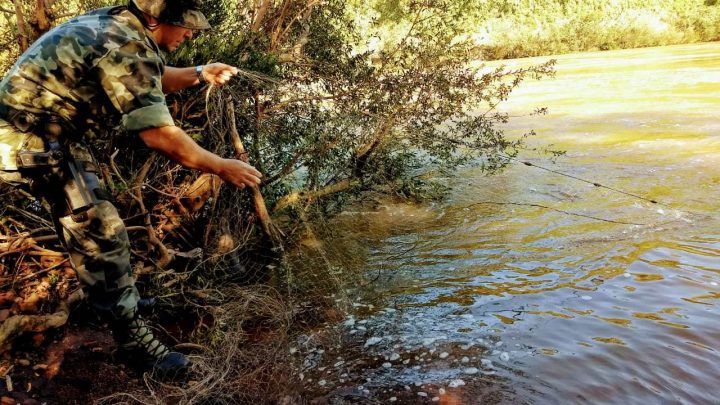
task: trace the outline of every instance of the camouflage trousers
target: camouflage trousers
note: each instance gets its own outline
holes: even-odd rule
[[[116,317],[124,317],[135,312],[139,298],[139,294],[135,286],[130,260],[130,244],[124,224],[113,204],[108,201],[101,201],[83,213],[76,215],[55,215],[57,232],[63,240],[79,279],[84,285],[91,303],[102,312],[108,312]]]
[[[86,292],[92,305],[102,313],[116,317],[123,317],[134,312],[140,296],[135,286],[130,260],[130,245],[126,228],[115,207],[110,201],[102,200],[80,213],[71,215],[67,205],[62,185],[71,180],[68,173],[61,169],[33,169],[33,171],[9,170],[0,173],[0,179],[7,184],[28,188],[35,197],[46,200],[51,207],[57,233],[67,250],[73,267]],[[32,134],[20,133],[12,126],[0,119],[0,152],[9,148],[10,140],[18,136],[24,137],[24,145],[42,145],[42,140],[38,141],[37,136]]]

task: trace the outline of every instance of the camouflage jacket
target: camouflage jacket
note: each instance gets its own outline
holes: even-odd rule
[[[173,120],[167,108],[161,82],[164,65],[158,46],[136,17],[123,7],[100,9],[73,19],[51,30],[35,42],[19,59],[0,84],[0,103],[18,110],[28,111],[41,117],[50,116],[71,128],[76,135],[87,141],[120,124],[128,131],[138,131],[148,128],[173,125]]]

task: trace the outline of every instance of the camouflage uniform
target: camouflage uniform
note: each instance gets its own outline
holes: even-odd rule
[[[71,216],[62,194],[62,185],[71,180],[66,170],[25,170],[16,166],[17,150],[46,151],[50,131],[63,146],[71,145],[86,162],[93,162],[86,145],[99,141],[118,123],[128,132],[174,124],[165,102],[160,80],[165,67],[158,46],[138,18],[123,7],[99,9],[71,20],[50,31],[33,44],[20,58],[0,84],[0,177],[7,182],[29,186],[34,194],[50,202],[58,231],[65,243],[78,276],[88,289],[90,301],[99,309],[108,310],[115,316],[124,316],[135,312],[139,297],[132,277],[129,240],[122,220],[112,203],[103,198],[83,212]],[[10,119],[27,113],[25,120]]]

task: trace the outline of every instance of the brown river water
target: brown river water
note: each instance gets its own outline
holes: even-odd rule
[[[303,350],[307,386],[337,403],[495,403],[720,404],[720,113],[720,43],[558,56],[557,77],[524,84],[502,108],[516,117],[505,129],[513,137],[533,128],[538,133],[528,143],[539,148],[551,146],[568,152],[554,163],[546,156],[525,152],[524,160],[661,202],[660,206],[535,168],[515,164],[497,176],[485,176],[478,169],[466,168],[447,180],[454,187],[447,201],[427,205],[383,204],[378,209],[345,213],[337,225],[348,237],[338,241],[364,258],[368,278],[376,279],[369,298],[356,300],[357,314],[343,323],[344,341],[333,350]],[[548,57],[504,62],[510,66],[542,62]],[[550,109],[546,116],[525,116],[538,106]],[[568,214],[590,215],[616,222],[607,222]]]

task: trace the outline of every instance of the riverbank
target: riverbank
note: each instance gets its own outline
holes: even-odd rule
[[[540,2],[533,0],[506,0],[490,2],[464,2],[460,36],[470,37],[477,45],[476,52],[481,60],[495,60],[563,54],[577,52],[628,49],[715,41],[720,39],[720,6],[716,0],[592,0],[584,1],[548,0]],[[354,5],[363,11],[358,13],[370,32],[373,28],[372,19],[380,25],[377,44],[391,44],[399,41],[411,32],[412,18],[416,6],[406,1],[376,0]],[[447,1],[448,8],[458,7],[459,2]]]

